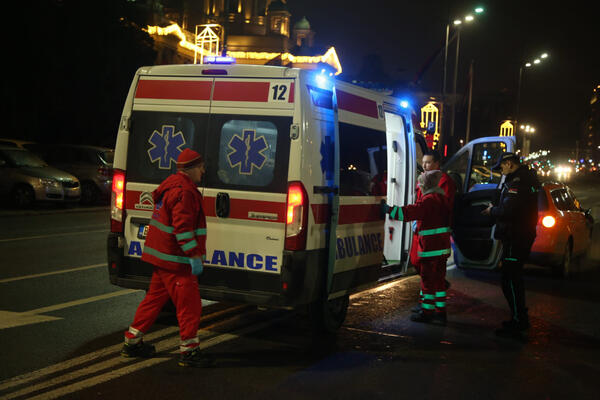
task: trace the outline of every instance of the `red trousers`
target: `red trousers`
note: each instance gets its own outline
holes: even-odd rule
[[[202,306],[198,285],[197,277],[189,272],[185,273],[177,273],[158,268],[154,268],[148,292],[138,307],[132,325],[125,334],[125,342],[134,343],[140,340],[142,335],[152,326],[165,304],[170,298],[175,306],[180,329],[181,351],[188,351],[198,346],[199,342],[197,334],[201,316]]]
[[[446,312],[446,291],[445,287],[446,265],[446,257],[434,257],[430,258],[420,258],[420,268],[422,299],[422,308],[425,313],[442,312]]]

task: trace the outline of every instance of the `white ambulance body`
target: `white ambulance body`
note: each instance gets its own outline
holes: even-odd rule
[[[411,111],[401,107],[399,100],[310,71],[282,67],[239,65],[172,65],[140,68],[136,73],[124,107],[115,149],[111,231],[108,240],[108,263],[111,282],[122,287],[147,289],[153,266],[140,261],[153,206],[151,192],[169,175],[175,172],[175,161],[180,151],[188,147],[200,152],[206,160],[206,173],[199,188],[204,200],[203,208],[207,218],[207,253],[204,271],[199,280],[201,294],[204,299],[240,302],[275,307],[308,306],[314,321],[326,330],[334,330],[343,322],[351,293],[407,272],[411,225],[380,219],[380,202],[387,196],[389,204],[402,205],[413,203],[419,149],[411,125]],[[378,179],[387,171],[387,193],[376,191]]]

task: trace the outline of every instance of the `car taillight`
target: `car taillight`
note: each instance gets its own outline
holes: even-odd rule
[[[121,170],[114,170],[112,185],[111,204],[111,232],[123,232],[123,220],[124,214],[123,212],[125,196],[125,172]]]
[[[285,250],[304,250],[306,246],[308,215],[308,196],[301,182],[290,182],[288,188],[286,214],[286,227]]]
[[[556,219],[552,216],[548,215],[542,218],[542,225],[547,228],[551,228],[552,227],[556,224]]]

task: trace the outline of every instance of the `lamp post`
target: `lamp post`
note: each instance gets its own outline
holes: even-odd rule
[[[515,113],[515,127],[519,126],[518,123],[520,118],[519,114],[520,108],[520,103],[522,82],[523,70],[524,68],[528,69],[533,67],[539,64],[544,60],[548,58],[548,53],[544,52],[537,58],[535,58],[533,62],[525,62],[525,64],[521,64],[519,70],[518,79],[516,100]],[[525,146],[525,135],[523,138],[523,143]]]
[[[456,111],[456,91],[458,75],[459,58],[460,50],[460,37],[461,27],[463,23],[469,23],[475,20],[474,14],[470,13],[464,17],[455,19],[452,23],[456,29],[456,48],[455,59],[452,94],[452,111],[451,116],[449,141],[452,142],[454,138],[455,115]],[[443,78],[442,91],[442,100],[445,107],[447,100],[446,96],[447,76],[448,50],[450,39],[450,22],[446,26],[446,32],[444,52]],[[483,7],[478,7],[473,10],[475,15],[481,14],[485,11]],[[448,139],[444,141],[448,144]],[[444,110],[444,115],[446,114]]]

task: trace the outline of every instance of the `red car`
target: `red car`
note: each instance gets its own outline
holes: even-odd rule
[[[568,277],[571,271],[571,262],[574,257],[584,255],[591,245],[593,220],[589,210],[582,209],[580,204],[569,187],[563,183],[551,182],[544,182],[539,193],[538,204],[538,221],[536,238],[531,251],[530,262],[544,266],[552,266],[556,272],[564,277]]]

